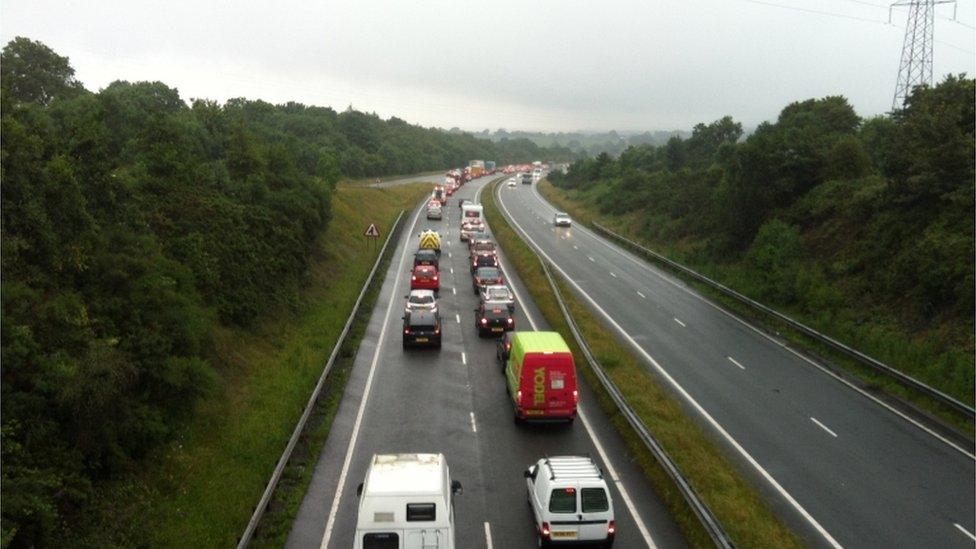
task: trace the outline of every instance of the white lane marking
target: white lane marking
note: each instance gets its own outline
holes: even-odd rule
[[[831,435],[836,438],[838,435],[821,422],[819,421],[814,417],[810,417],[811,421],[813,422],[821,428]]]
[[[592,262],[595,262],[595,260],[592,256],[588,256],[588,260]]]
[[[672,319],[678,324],[683,327],[686,327],[686,324],[682,322],[682,321],[675,317],[675,318]]]
[[[624,484],[620,481],[616,471],[605,452],[595,432],[584,415],[581,404],[578,408],[578,414],[588,434],[601,457],[615,483],[618,490],[630,514],[633,518],[648,548],[656,549],[657,546],[637,510]],[[539,329],[528,308],[524,306],[525,302],[510,277],[507,278],[509,285],[519,302],[524,305],[521,307],[534,331]],[[499,197],[496,193],[496,202]]]
[[[450,252],[448,252],[448,255],[449,259],[452,258],[452,253]]]
[[[472,431],[477,434],[477,429],[474,412],[470,412],[470,419]]]
[[[619,278],[618,277],[614,272],[610,272],[610,275],[615,278]]]
[[[527,233],[523,227],[515,220],[504,203],[499,198],[499,203],[509,219],[517,228],[524,238],[564,276],[577,290],[639,354],[643,356],[668,383],[754,468],[793,508],[811,524],[831,546],[838,549],[842,547],[818,521],[764,468],[756,460],[727,430],[712,416],[645,350],[590,296],[577,284],[572,279]]]
[[[461,321],[460,316],[459,314],[456,314],[456,320],[459,325]]]
[[[461,352],[461,355],[462,363],[466,365],[466,356],[465,352]]]
[[[450,269],[450,273],[453,274],[454,274],[454,270],[452,266]]]
[[[726,358],[735,365],[741,369],[743,370],[747,369],[745,367],[730,356]]]
[[[887,403],[824,366],[735,315],[653,268],[646,262],[638,259],[629,252],[599,236],[584,227],[580,227],[582,231],[599,244],[612,250],[637,266],[713,308],[802,360],[815,367],[865,397],[898,416],[904,420],[971,459],[976,460],[976,455],[921,423],[900,410]],[[556,211],[537,191],[533,189],[534,196],[543,206],[551,210]]]
[[[452,287],[452,294],[455,295],[457,294],[457,292],[456,288]]]
[[[349,442],[330,511],[320,547],[322,549],[326,549],[330,540],[349,468],[358,438],[366,405],[368,401],[376,368],[389,322],[391,313],[394,308],[394,299],[398,295],[397,290],[409,247],[409,242],[405,242],[401,257],[393,285],[386,312],[374,352],[363,393],[354,423],[351,438]],[[412,233],[422,208],[418,208],[411,225],[411,229],[408,234]]]
[[[642,292],[638,291],[636,293],[642,298],[646,299],[646,297]]]
[[[574,244],[573,247],[574,250],[578,250],[578,246]]]
[[[487,549],[493,549],[491,534],[489,522],[484,522],[484,526],[486,542]]]
[[[970,538],[975,542],[976,542],[976,535],[975,535],[964,528],[964,527],[957,523],[953,523],[954,526],[963,533]]]

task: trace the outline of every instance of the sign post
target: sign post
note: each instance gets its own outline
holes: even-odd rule
[[[367,238],[367,242],[371,241],[376,242],[380,235],[380,232],[374,223],[370,223],[370,224],[364,232],[364,234]]]

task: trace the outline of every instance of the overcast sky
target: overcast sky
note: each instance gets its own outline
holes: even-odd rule
[[[890,26],[885,0],[429,0],[415,1],[345,0],[210,1],[204,0],[98,1],[3,0],[0,4],[0,35],[5,43],[17,35],[39,40],[70,58],[80,80],[95,91],[115,80],[159,80],[179,89],[183,99],[245,97],[278,103],[290,100],[342,109],[348,106],[428,126],[559,131],[682,129],[729,114],[749,127],[772,118],[790,101],[836,94],[846,95],[861,115],[881,114],[890,108],[901,51],[906,12],[896,10]],[[941,6],[936,24],[935,79],[947,73],[974,73],[975,0],[958,0],[958,22],[951,22],[952,6]]]

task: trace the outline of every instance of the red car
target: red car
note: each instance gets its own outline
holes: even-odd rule
[[[432,265],[418,265],[413,268],[411,277],[410,290],[422,289],[431,290],[435,292],[439,292],[439,273],[436,267]]]

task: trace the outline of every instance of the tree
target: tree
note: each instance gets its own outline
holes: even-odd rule
[[[83,87],[74,77],[74,69],[70,66],[68,58],[59,55],[42,43],[22,37],[16,37],[5,46],[0,57],[0,75],[5,89],[17,103],[34,103],[47,106],[56,98],[71,99],[86,92]]]

